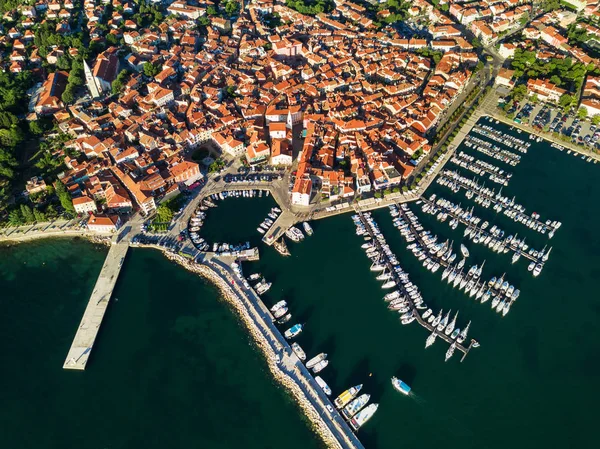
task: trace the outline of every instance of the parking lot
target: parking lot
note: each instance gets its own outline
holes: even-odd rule
[[[224,176],[223,179],[226,183],[249,183],[270,182],[282,179],[282,174],[278,173],[249,173],[245,174],[229,174]]]
[[[516,103],[509,111],[515,114],[514,122],[518,123],[529,124],[536,129],[559,134],[573,143],[588,148],[600,149],[600,129],[588,120],[583,120],[577,117],[573,113],[565,114],[559,108],[553,105],[544,103],[536,104],[524,100],[520,104]]]

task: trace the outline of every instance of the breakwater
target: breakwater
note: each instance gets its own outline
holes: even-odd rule
[[[168,259],[201,276],[213,283],[219,290],[223,298],[232,306],[248,329],[253,339],[265,357],[270,370],[275,379],[289,391],[296,400],[305,415],[311,423],[315,431],[328,447],[344,449],[362,449],[363,446],[336,411],[330,412],[327,407],[329,400],[320,390],[305,367],[297,358],[287,343],[268,318],[269,313],[262,303],[258,304],[247,295],[242,293],[234,279],[228,273],[225,265],[219,261],[211,260],[201,264],[153,245],[139,245],[161,250]]]

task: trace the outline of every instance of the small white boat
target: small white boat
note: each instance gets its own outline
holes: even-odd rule
[[[461,250],[462,255],[466,258],[469,257],[470,254],[468,250],[464,244],[461,244],[460,248]]]
[[[314,231],[308,222],[303,222],[303,226],[304,230],[308,236],[312,236]]]

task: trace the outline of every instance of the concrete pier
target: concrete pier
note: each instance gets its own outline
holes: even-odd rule
[[[91,296],[63,366],[64,369],[84,370],[89,357],[113,291],[117,281],[120,270],[129,247],[128,242],[122,241],[111,246]]]
[[[288,210],[284,210],[277,218],[273,224],[265,233],[262,240],[265,244],[271,245],[284,235],[287,230],[298,222],[295,214]]]
[[[230,259],[220,257],[206,258],[203,262],[204,266],[209,267],[217,277],[221,278],[234,295],[239,304],[245,309],[255,328],[261,333],[273,354],[277,354],[278,360],[277,366],[279,371],[296,385],[313,408],[336,441],[341,449],[364,449],[363,445],[338,412],[334,408],[330,398],[324,394],[309,371],[297,357],[275,324],[271,313],[253,289],[245,287],[238,276],[231,270]]]

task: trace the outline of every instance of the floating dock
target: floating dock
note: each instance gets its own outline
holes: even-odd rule
[[[444,211],[450,216],[456,219],[465,226],[470,227],[480,234],[484,237],[491,235],[488,231],[482,228],[481,226],[471,223],[464,219],[458,214],[454,213],[448,209],[441,206],[437,205],[432,201],[423,197],[420,199],[425,203]],[[519,251],[523,257],[530,260],[536,263],[542,263],[541,258],[537,258],[525,251],[521,249],[511,241],[512,242],[505,244],[511,251],[515,252]]]
[[[418,323],[430,332],[435,332],[436,335],[445,341],[450,344],[456,343],[456,349],[463,353],[462,362],[470,350],[473,344],[473,339],[468,347],[466,347],[454,340],[443,332],[440,332],[426,321],[422,319],[418,309],[417,310],[412,301],[409,301],[411,309]],[[365,228],[371,237],[372,238],[371,242],[376,245],[377,249],[384,255],[384,252],[379,241],[373,232],[368,222],[361,211],[357,211],[358,214]],[[393,278],[396,283],[398,289],[406,296],[408,296],[406,291],[391,263],[385,258],[385,264],[389,272],[393,274]]]
[[[445,268],[449,267],[451,264],[443,258],[429,252],[428,247],[419,231],[417,231],[414,225],[409,218],[404,210],[400,207],[398,207],[398,211],[411,230],[418,244],[427,252],[427,256],[431,259],[438,263]],[[483,281],[488,287],[491,292],[495,295],[505,295],[501,290],[494,287],[488,285],[488,281]]]
[[[113,243],[109,251],[75,336],[63,366],[63,369],[84,370],[106,311],[123,263],[129,247],[128,242],[122,242],[120,243]]]

